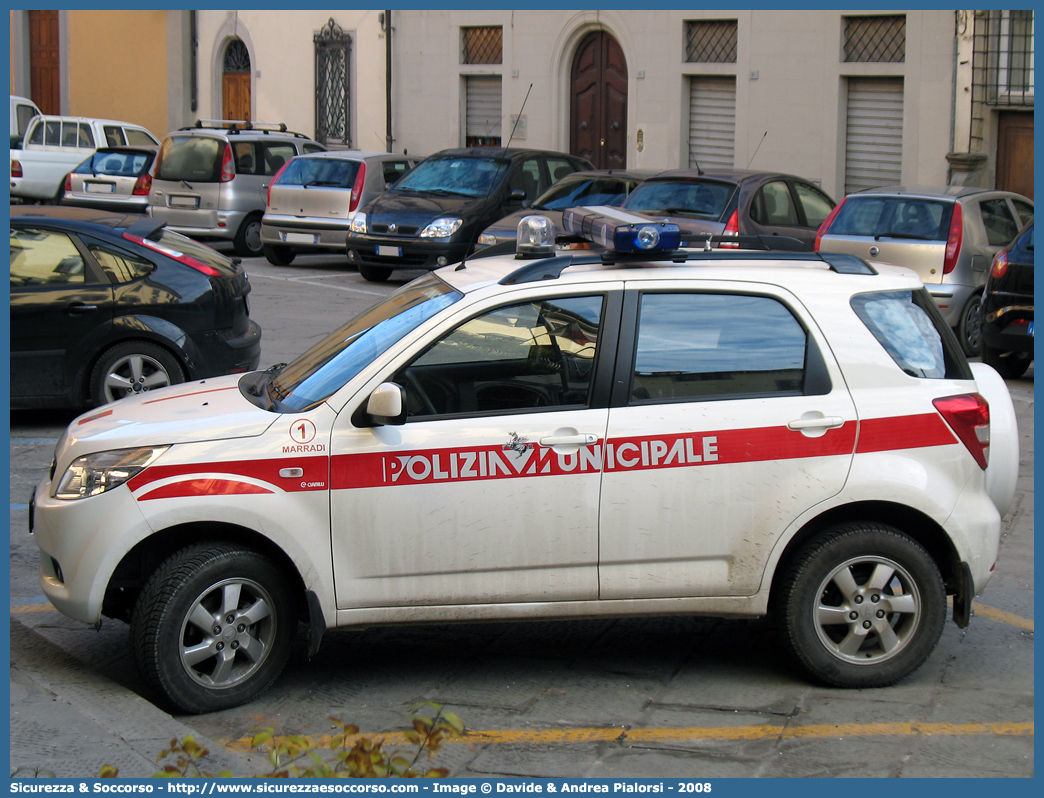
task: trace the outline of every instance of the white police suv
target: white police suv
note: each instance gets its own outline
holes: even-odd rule
[[[887,686],[919,667],[937,645],[952,594],[956,624],[967,625],[973,596],[986,586],[997,558],[1000,518],[1013,498],[1018,461],[1016,419],[1005,383],[988,365],[970,364],[914,273],[841,255],[737,249],[678,250],[678,229],[604,208],[567,211],[565,224],[605,250],[556,252],[546,218],[522,220],[517,254],[491,255],[441,269],[404,286],[290,363],[261,372],[184,384],[105,406],[74,420],[57,446],[50,476],[35,488],[30,524],[41,552],[42,588],[59,611],[92,625],[105,615],[129,621],[136,662],[159,693],[183,711],[204,712],[248,702],[271,685],[285,665],[299,623],[307,624],[312,652],[328,628],[400,623],[671,614],[778,618],[787,647],[811,677],[841,687]]]

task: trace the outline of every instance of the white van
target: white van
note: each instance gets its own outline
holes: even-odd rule
[[[10,125],[11,147],[15,146],[21,142],[29,123],[33,117],[41,115],[41,111],[31,99],[10,94]]]

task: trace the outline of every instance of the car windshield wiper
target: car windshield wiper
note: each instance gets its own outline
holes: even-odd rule
[[[263,396],[266,388],[276,374],[288,364],[285,363],[277,363],[262,372],[254,382],[247,387],[247,391],[254,396]]]
[[[340,181],[324,180],[310,180],[302,185],[306,188],[312,186],[338,186],[343,187],[343,185]]]

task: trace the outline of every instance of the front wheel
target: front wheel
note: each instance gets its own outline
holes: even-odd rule
[[[386,282],[390,277],[393,270],[389,267],[372,266],[363,264],[358,265],[359,274],[366,280],[372,282]]]
[[[943,581],[934,560],[921,545],[887,524],[844,524],[827,531],[798,554],[785,575],[777,606],[786,644],[799,663],[815,678],[836,687],[855,688],[879,687],[892,684],[920,667],[938,644],[945,619],[946,605]]]
[[[211,712],[249,702],[268,689],[286,666],[296,628],[293,599],[284,573],[262,554],[230,544],[202,544],[192,545],[172,555],[150,576],[136,603],[131,620],[132,647],[139,668],[149,683],[180,709],[193,713]]]

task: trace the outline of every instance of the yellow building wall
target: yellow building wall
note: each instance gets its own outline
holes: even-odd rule
[[[167,132],[168,108],[168,79],[167,10],[68,10],[68,61],[69,111],[74,115],[115,119],[135,123],[145,127],[161,140]]]

